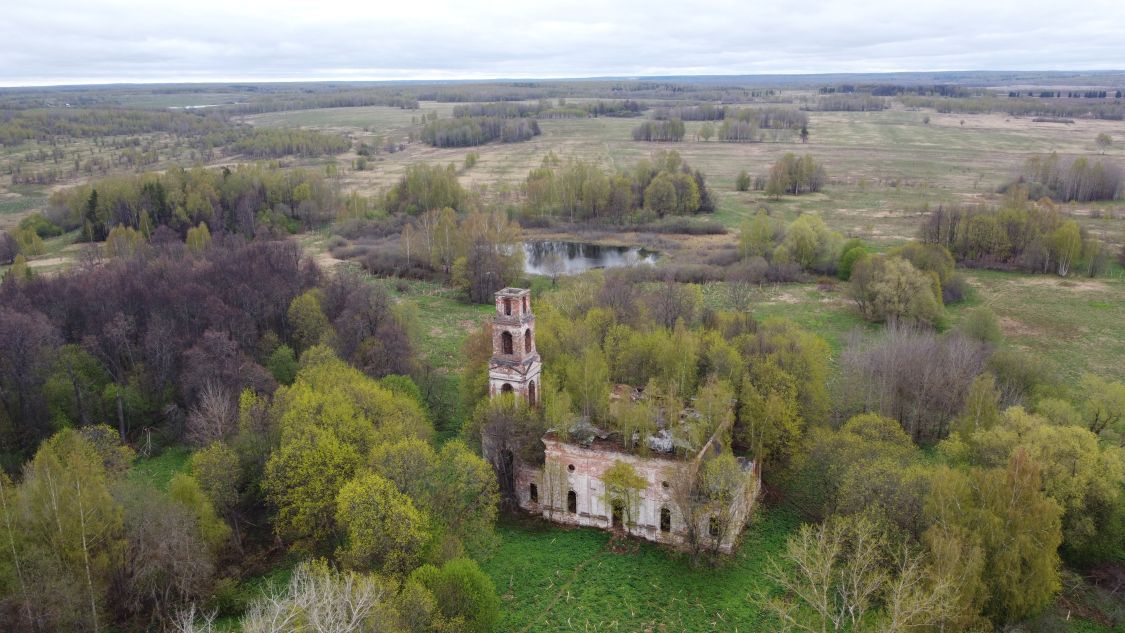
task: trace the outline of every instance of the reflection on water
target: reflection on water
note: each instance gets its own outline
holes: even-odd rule
[[[571,275],[597,268],[610,268],[639,265],[653,265],[659,257],[658,253],[637,247],[619,246],[609,246],[587,243],[552,241],[534,241],[523,243],[525,259],[525,272],[531,274],[554,275]]]

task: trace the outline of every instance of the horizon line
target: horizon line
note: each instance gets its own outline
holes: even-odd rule
[[[144,79],[49,83],[13,83],[0,85],[0,90],[15,90],[27,88],[120,88],[150,86],[212,86],[238,84],[379,84],[497,83],[538,81],[545,82],[623,81],[702,79],[714,80],[748,78],[790,78],[871,77],[905,75],[1000,74],[1087,75],[1125,75],[1125,69],[996,69],[895,70],[813,72],[791,71],[747,73],[634,74],[575,76],[509,76],[456,78],[452,77],[372,78],[333,78],[321,77],[304,79],[298,78],[270,79],[249,77],[245,78],[220,78],[201,80],[150,80]]]

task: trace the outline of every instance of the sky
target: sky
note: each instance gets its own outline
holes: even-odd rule
[[[0,86],[140,82],[534,78],[677,75],[776,74],[956,70],[1104,70],[1125,68],[1125,0],[1043,1],[1037,0],[799,0],[592,2],[584,0],[523,0],[519,2],[430,0],[303,1],[275,0],[10,0],[0,12]]]

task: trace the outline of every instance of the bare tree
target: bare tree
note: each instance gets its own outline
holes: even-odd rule
[[[196,403],[188,414],[185,435],[185,439],[196,446],[205,446],[215,441],[224,439],[236,430],[238,412],[233,396],[228,389],[216,381],[208,381],[200,392]]]
[[[822,525],[804,525],[789,540],[781,561],[772,558],[765,575],[781,589],[772,596],[764,596],[763,605],[781,622],[780,630],[819,633],[827,631],[870,631],[882,633],[900,633],[941,622],[946,614],[954,584],[946,578],[934,576],[922,554],[903,546],[895,547],[875,522],[861,514],[847,517],[836,517]]]
[[[841,417],[846,418],[857,412],[874,411],[899,421],[915,442],[932,442],[942,438],[948,433],[948,424],[961,410],[973,378],[982,371],[990,351],[985,345],[957,334],[942,337],[918,328],[892,324],[881,338],[871,341],[855,336],[851,338],[842,357],[843,377],[839,385],[839,400],[842,404]]]

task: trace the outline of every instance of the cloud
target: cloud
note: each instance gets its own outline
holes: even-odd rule
[[[187,4],[147,0],[46,0],[16,3],[0,14],[0,85],[176,81],[366,79],[455,79],[710,74],[800,73],[986,69],[1108,69],[1125,67],[1125,2],[1100,0],[1065,6],[1032,0],[829,1],[783,2],[604,2],[549,0],[525,3],[441,0],[425,2],[375,0],[327,3],[255,0],[198,0]]]

